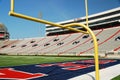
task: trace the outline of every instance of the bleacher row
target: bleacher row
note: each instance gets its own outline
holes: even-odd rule
[[[93,55],[94,53],[93,41],[90,35],[81,33],[74,33],[72,34],[58,35],[54,36],[50,36],[39,38],[34,38],[28,39],[30,38],[19,40],[8,40],[3,42],[0,47],[0,54],[15,55],[60,55],[74,55],[78,56],[87,55]],[[104,29],[96,30],[94,32],[97,38],[98,43],[99,47],[99,55],[103,55],[108,54],[113,52],[113,54],[120,54],[120,26],[117,27]]]

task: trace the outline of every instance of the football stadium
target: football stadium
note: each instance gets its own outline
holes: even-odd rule
[[[46,32],[45,37],[30,38],[18,39],[10,39],[10,35],[5,25],[1,23],[0,26],[0,80],[120,80],[120,7],[118,7],[108,10],[94,14],[88,15],[88,8],[87,4],[88,4],[87,0],[85,0],[86,8],[86,16],[54,23],[52,22],[36,18],[19,13],[14,12],[14,0],[11,0],[11,8],[9,14],[11,16],[12,16],[24,19],[41,23],[45,24],[46,28]]]

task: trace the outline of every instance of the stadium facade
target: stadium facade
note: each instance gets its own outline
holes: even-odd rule
[[[0,40],[4,40],[9,39],[10,36],[7,28],[4,24],[0,23]]]
[[[92,30],[103,28],[106,28],[106,25],[111,26],[114,24],[114,25],[118,25],[120,22],[120,7],[119,7],[117,8],[116,8],[102,12],[91,15],[88,16],[89,22],[88,20],[89,26]],[[72,31],[70,31],[66,29],[62,29],[58,27],[54,27],[49,25],[46,25],[46,34],[47,36],[58,35],[62,34],[75,33]],[[69,20],[60,22],[57,23],[63,25],[71,23],[79,23],[86,24],[86,16],[84,17],[82,17]],[[82,29],[82,28],[75,26],[74,27],[74,28],[81,29]]]

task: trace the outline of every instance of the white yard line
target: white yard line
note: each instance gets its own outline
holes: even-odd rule
[[[120,64],[116,65],[102,69],[100,71],[100,80],[110,80],[115,77],[119,75],[120,75]],[[95,80],[95,72],[96,71],[92,72],[79,76],[69,79],[67,80]]]

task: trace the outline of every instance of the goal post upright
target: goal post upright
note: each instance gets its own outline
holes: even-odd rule
[[[14,12],[14,0],[11,0],[11,6],[10,11],[13,12]]]
[[[99,77],[99,64],[98,49],[98,45],[96,37],[92,30],[88,27],[88,10],[87,6],[88,8],[87,4],[87,0],[85,0],[86,8],[86,22],[87,26],[83,24],[79,23],[72,23],[63,25],[52,22],[45,20],[36,18],[29,16],[14,12],[14,0],[11,0],[11,8],[9,14],[9,15],[21,18],[28,20],[31,20],[32,21],[41,23],[46,24],[57,27],[63,28],[74,31],[79,32],[81,32],[85,34],[90,34],[93,40],[94,46],[94,52],[95,66],[95,76],[96,80],[100,80]],[[85,28],[87,31],[80,30],[75,28],[71,28],[74,26],[76,26]]]
[[[93,35],[92,36],[94,43],[94,50],[95,48],[94,53],[95,67],[95,72],[96,80],[100,80],[99,67],[99,61],[98,48],[98,44],[96,40],[95,41],[96,37],[93,33],[94,32],[89,32]],[[85,0],[85,4],[86,18],[86,26],[89,27],[88,20],[89,22],[88,17],[88,0]],[[92,31],[92,30],[91,29],[91,31]]]

